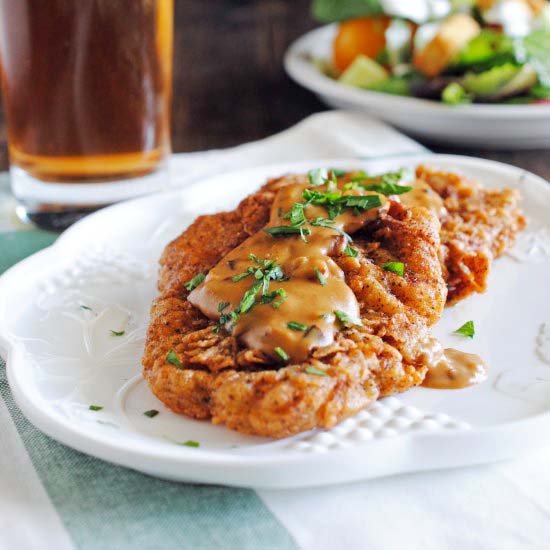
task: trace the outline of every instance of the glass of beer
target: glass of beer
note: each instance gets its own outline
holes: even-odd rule
[[[0,0],[0,57],[2,96],[7,129],[12,189],[17,199],[19,216],[49,229],[63,229],[87,213],[107,204],[154,190],[164,181],[166,163],[170,152],[170,113],[172,73],[173,0]]]

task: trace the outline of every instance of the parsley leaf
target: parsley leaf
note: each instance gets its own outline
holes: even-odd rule
[[[475,331],[474,322],[471,320],[465,323],[454,332],[457,334],[459,334],[466,337],[473,338],[475,334]]]
[[[357,249],[353,248],[348,244],[345,248],[344,251],[345,254],[349,256],[354,258],[358,256],[358,252],[359,253]]]
[[[346,175],[346,170],[334,168],[331,168],[330,170],[334,175],[336,177],[342,177]]]
[[[101,406],[95,405],[90,405],[89,408],[89,410],[94,411],[99,411],[103,409],[105,407]]]
[[[125,333],[125,331],[124,330],[120,331],[110,330],[112,336],[119,337],[119,336],[123,336]]]
[[[244,294],[238,307],[239,313],[246,313],[251,310],[255,303],[255,296],[262,286],[262,282],[258,281],[251,286]]]
[[[276,226],[261,230],[262,231],[275,237],[275,236],[300,235],[308,235],[312,232],[307,228],[297,227],[288,225],[286,226]]]
[[[315,186],[319,186],[323,185],[328,178],[327,170],[322,168],[313,169],[308,172],[308,178],[310,183]]]
[[[391,195],[397,195],[411,191],[412,187],[400,185],[399,182],[402,179],[404,170],[400,170],[395,172],[390,172],[375,176],[368,176],[364,173],[359,173],[353,177],[351,182],[344,187],[346,189],[351,189],[360,187],[366,190],[377,192],[386,196]]]
[[[323,192],[313,189],[304,189],[302,196],[306,201],[306,204],[310,204],[324,206],[327,210],[330,219],[333,220],[341,213],[344,208],[352,208],[364,211],[372,208],[381,206],[381,201],[379,195],[343,195],[341,191],[329,191]]]
[[[157,410],[149,410],[142,413],[146,416],[150,418],[153,418],[159,414],[159,411]]]
[[[326,278],[316,266],[314,269],[314,270],[317,277],[321,286],[325,286],[327,282]]]
[[[306,331],[308,330],[308,326],[302,323],[296,322],[297,321],[292,321],[287,323],[287,327],[292,330],[297,331]]]
[[[308,366],[305,368],[305,372],[309,374],[321,376],[326,376],[329,374],[326,372],[316,367],[312,366]]]
[[[362,326],[360,319],[355,319],[350,316],[345,312],[340,310],[335,310],[334,313],[336,317],[340,323],[343,327],[348,328],[351,326]]]
[[[381,182],[381,183],[366,185],[361,186],[366,190],[373,191],[382,194],[386,196],[391,195],[397,195],[402,194],[408,192],[412,190],[412,186],[406,186],[398,184],[386,182]]]
[[[289,355],[280,347],[276,347],[275,349],[274,347],[274,352],[284,361],[288,361],[289,357]]]
[[[173,348],[168,353],[166,357],[166,361],[171,364],[179,368],[183,368],[183,365]]]
[[[303,203],[294,203],[290,211],[283,216],[283,219],[287,219],[290,220],[290,224],[295,227],[298,227],[308,222],[304,212],[305,204]]]
[[[185,446],[193,448],[198,448],[200,445],[200,443],[196,441],[190,440],[188,440],[182,443],[179,443],[179,445]]]
[[[204,281],[206,277],[204,273],[199,273],[190,280],[184,284],[184,287],[190,292],[196,288]]]
[[[392,272],[402,277],[404,276],[405,271],[405,267],[404,263],[400,262],[386,262],[388,263],[384,263],[382,267],[384,271]]]

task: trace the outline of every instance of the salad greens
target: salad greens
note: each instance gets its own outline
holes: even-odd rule
[[[378,0],[314,0],[312,6],[312,13],[315,18],[323,22],[329,22],[342,21],[357,17],[369,15],[375,15],[383,13],[382,6]]]
[[[344,40],[334,42],[334,60],[316,60],[318,67],[327,75],[346,85],[383,93],[439,100],[449,105],[460,105],[475,102],[532,103],[550,101],[550,6],[542,13],[533,12],[530,24],[523,35],[509,35],[505,22],[495,23],[488,11],[476,8],[473,0],[449,0],[450,11],[438,19],[428,21],[418,26],[403,13],[398,16],[384,13],[383,7],[389,4],[380,0],[312,0],[312,14],[319,20],[325,22],[339,22],[338,35],[347,32]],[[367,21],[375,21],[384,26],[379,37],[368,37],[374,27],[368,26]],[[338,57],[337,47],[352,48]],[[434,61],[434,56],[442,57],[435,62],[436,69],[425,64]],[[450,23],[453,32],[437,33],[446,25],[446,32]],[[359,22],[365,20],[365,27],[351,25],[352,21]],[[467,29],[471,33],[461,39],[461,31]],[[420,35],[430,36],[427,41],[417,40]],[[439,41],[430,52],[429,47],[433,40]],[[422,32],[429,27],[436,34]],[[341,59],[349,59],[349,63],[342,65]],[[372,42],[365,47],[365,40]],[[503,5],[508,0],[499,0]]]
[[[533,32],[525,37],[523,41],[523,46],[527,62],[533,66],[539,75],[540,84],[546,86],[550,86],[550,29],[545,30],[541,29]]]

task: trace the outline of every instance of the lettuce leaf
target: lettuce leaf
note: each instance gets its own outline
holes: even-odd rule
[[[537,72],[541,84],[545,86],[550,86],[550,30],[546,29],[543,29],[532,32],[523,39],[523,48],[526,59],[534,68]]]
[[[381,14],[383,11],[379,0],[313,0],[312,7],[312,11],[313,17],[322,22],[330,23],[362,16],[367,16]]]
[[[501,33],[488,29],[483,29],[479,35],[475,37],[463,48],[454,61],[449,72],[456,73],[465,70],[472,70],[476,72],[480,72],[505,63],[515,61],[515,55],[512,39]]]

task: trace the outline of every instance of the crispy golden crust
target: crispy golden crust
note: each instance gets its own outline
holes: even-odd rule
[[[211,330],[212,323],[188,302],[184,283],[198,273],[209,270],[234,247],[265,225],[276,190],[295,181],[295,176],[270,181],[261,190],[245,199],[235,211],[200,217],[179,237],[168,245],[162,257],[159,287],[161,294],[153,305],[143,361],[145,376],[153,392],[172,410],[199,419],[209,418],[241,432],[279,438],[317,427],[329,427],[364,408],[379,396],[405,390],[421,382],[428,367],[424,345],[431,340],[427,326],[438,319],[445,304],[446,292],[439,261],[439,223],[433,214],[422,208],[406,209],[394,202],[388,215],[356,235],[355,245],[361,252],[357,259],[346,256],[335,258],[360,302],[364,327],[340,331],[333,345],[316,349],[306,363],[279,368],[259,352],[242,348],[234,337],[222,331],[217,334]],[[404,278],[385,271],[380,266],[388,261],[403,261],[408,267]],[[173,348],[184,368],[167,363],[166,355]],[[325,371],[327,376],[307,373],[308,366]]]
[[[517,233],[525,228],[527,222],[518,206],[520,198],[519,191],[512,189],[485,189],[478,183],[456,174],[434,170],[421,165],[417,167],[416,176],[425,182],[444,199],[444,204],[448,214],[441,217],[441,261],[443,265],[443,272],[448,288],[448,305],[456,303],[474,292],[482,292],[486,290],[488,277],[492,261],[514,245]]]

